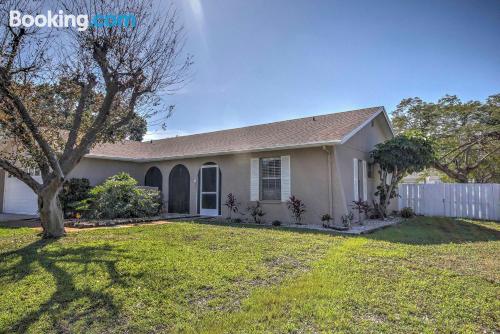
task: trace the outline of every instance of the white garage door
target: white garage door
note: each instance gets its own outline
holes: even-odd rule
[[[3,211],[6,213],[31,214],[36,215],[38,210],[37,199],[36,194],[24,183],[16,178],[5,173],[4,202]],[[33,176],[37,181],[41,181],[41,176]]]

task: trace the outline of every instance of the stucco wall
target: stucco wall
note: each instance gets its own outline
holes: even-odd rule
[[[345,143],[335,147],[335,151],[336,159],[339,165],[342,186],[343,186],[346,205],[350,207],[354,198],[354,175],[353,158],[369,161],[369,153],[375,146],[375,145],[392,137],[392,135],[384,119],[384,115],[381,114],[374,119],[373,124],[369,124],[362,129]],[[374,169],[371,178],[368,178],[367,183],[368,202],[371,204],[374,197],[374,193],[379,182],[379,178],[376,169]]]
[[[85,178],[89,179],[91,185],[94,186],[103,182],[107,178],[121,172],[126,172],[139,181],[142,185],[144,181],[143,165],[137,163],[120,161],[99,159],[84,158],[75,168],[70,174],[69,178]]]
[[[88,177],[92,185],[100,184],[108,177],[123,171],[128,173],[143,185],[146,172],[149,168],[154,166],[160,169],[163,179],[163,193],[166,208],[169,195],[169,174],[174,166],[181,163],[188,169],[190,176],[190,213],[197,214],[198,186],[198,173],[201,166],[208,162],[216,163],[220,169],[222,178],[221,187],[221,207],[223,216],[227,216],[227,209],[223,204],[228,193],[233,193],[240,204],[240,210],[244,212],[250,203],[250,158],[278,157],[284,155],[290,155],[291,175],[291,193],[304,201],[307,210],[304,223],[315,224],[321,224],[320,216],[330,212],[329,181],[329,173],[331,173],[332,185],[332,194],[331,198],[334,218],[339,223],[341,215],[346,213],[353,200],[353,158],[369,160],[369,153],[377,143],[382,142],[391,136],[383,115],[379,115],[373,122],[362,129],[344,144],[328,148],[332,150],[331,170],[328,169],[328,155],[321,147],[244,154],[222,155],[218,156],[146,163],[138,163],[86,158],[72,172],[71,177]],[[285,203],[278,201],[261,201],[266,214],[263,220],[270,221],[277,219],[283,221],[290,221],[290,215]],[[378,180],[377,174],[373,173],[372,178],[368,178],[368,199],[370,203]]]
[[[0,212],[3,212],[4,187],[5,185],[5,171],[2,169],[0,169]]]
[[[142,175],[152,166],[158,167],[163,175],[164,200],[168,202],[168,183],[169,173],[175,165],[182,163],[190,172],[190,212],[195,214],[197,210],[198,182],[197,178],[199,169],[204,163],[211,162],[215,163],[219,166],[222,178],[221,187],[222,216],[227,216],[227,209],[223,204],[228,193],[233,193],[240,203],[240,210],[246,212],[250,196],[250,158],[278,157],[284,155],[290,155],[291,175],[291,193],[305,202],[307,209],[305,216],[305,222],[319,224],[321,215],[328,212],[329,208],[328,197],[328,181],[327,154],[320,148],[302,149],[244,154],[226,155],[203,158],[198,158],[152,163],[148,163],[143,166]],[[285,203],[278,201],[261,201],[266,214],[263,219],[270,221],[277,219],[283,221],[289,221],[290,217]]]

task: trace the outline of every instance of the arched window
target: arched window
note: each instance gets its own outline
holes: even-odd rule
[[[182,164],[177,164],[171,171],[169,175],[169,186],[168,191],[169,195],[168,206],[168,213],[189,213],[190,189],[190,177],[188,169]]]
[[[149,168],[145,176],[145,183],[144,181],[145,186],[153,187],[157,187],[162,192],[162,188],[163,180],[161,171],[156,167],[152,167],[150,168]]]

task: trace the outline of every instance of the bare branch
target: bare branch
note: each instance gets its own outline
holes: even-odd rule
[[[0,167],[2,168],[17,178],[22,181],[28,186],[36,193],[38,194],[39,193],[41,189],[41,185],[35,180],[29,174],[23,170],[15,166],[8,161],[3,159],[0,159]]]

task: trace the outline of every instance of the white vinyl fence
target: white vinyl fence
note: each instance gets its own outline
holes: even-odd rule
[[[460,217],[500,221],[500,184],[462,184],[443,183],[439,184],[399,184],[399,208],[410,207],[419,215],[434,216]]]

